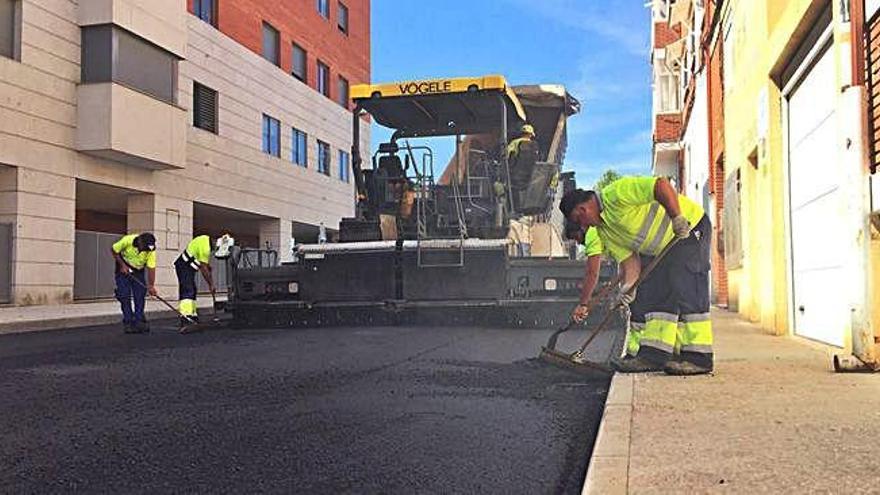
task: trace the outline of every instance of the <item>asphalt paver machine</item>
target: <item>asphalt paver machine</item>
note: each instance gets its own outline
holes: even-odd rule
[[[579,111],[579,102],[558,85],[510,86],[501,75],[353,86],[352,167],[356,197],[355,216],[341,220],[335,242],[295,246],[292,262],[277,263],[278,254],[270,250],[238,250],[230,260],[229,297],[226,308],[239,326],[283,327],[417,323],[450,325],[469,324],[548,328],[564,323],[577,300],[584,266],[560,247],[535,254],[517,236],[539,224],[562,247],[561,221],[553,211],[566,184],[559,178],[566,151],[566,119]],[[394,133],[368,158],[361,148],[361,122],[365,114]],[[435,176],[433,143],[438,136],[455,140],[455,154],[440,176]],[[521,147],[515,159],[508,159],[507,146],[526,122],[534,127],[535,139]]]

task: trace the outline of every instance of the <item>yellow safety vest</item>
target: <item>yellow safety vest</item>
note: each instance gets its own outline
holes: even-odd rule
[[[512,159],[518,156],[520,149],[520,145],[524,142],[529,142],[533,139],[529,137],[519,137],[510,142],[507,147],[508,159]]]
[[[603,244],[595,227],[589,227],[586,231],[584,238],[584,246],[586,257],[601,255],[604,250]]]
[[[194,238],[187,246],[187,247],[181,255],[186,263],[188,263],[194,270],[198,270],[201,264],[210,264],[210,260],[212,252],[210,241],[210,237],[206,235],[202,235]]]
[[[145,267],[155,269],[156,267],[156,251],[139,251],[133,244],[139,234],[131,234],[124,236],[118,241],[111,246],[114,253],[120,254],[126,264],[133,269],[141,270]]]
[[[655,256],[675,237],[671,227],[671,220],[662,206],[654,198],[655,177],[626,177],[609,184],[597,194],[601,210],[600,215],[602,222],[597,228],[601,240],[608,252],[620,263],[635,253]],[[700,221],[704,214],[702,207],[685,196],[678,195],[681,212],[693,227]]]

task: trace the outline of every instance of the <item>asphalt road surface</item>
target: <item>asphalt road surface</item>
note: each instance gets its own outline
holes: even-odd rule
[[[0,493],[102,492],[125,493],[211,492],[365,493],[579,493],[603,407],[608,377],[584,376],[552,367],[534,359],[549,332],[511,329],[394,327],[240,331],[223,329],[192,335],[178,335],[169,327],[144,335],[124,335],[114,327],[0,336]],[[607,358],[610,337],[598,341],[593,357]],[[577,334],[560,340],[560,348],[574,348]]]

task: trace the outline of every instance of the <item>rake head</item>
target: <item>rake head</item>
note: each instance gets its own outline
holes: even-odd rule
[[[605,375],[613,374],[613,370],[607,365],[580,359],[574,354],[568,354],[549,347],[543,347],[539,357],[543,361],[553,365],[576,371],[580,373],[591,374],[601,373]]]

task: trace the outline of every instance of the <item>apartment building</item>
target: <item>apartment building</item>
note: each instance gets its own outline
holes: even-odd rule
[[[718,167],[723,167],[723,125],[721,111],[720,49],[715,15],[719,0],[656,0],[651,4],[652,20],[652,44],[651,57],[653,81],[653,145],[652,168],[654,175],[668,177],[680,192],[701,205],[712,220],[714,233],[712,283],[713,302],[727,306],[727,280],[723,248],[724,242],[721,232],[723,205],[723,180],[717,181]],[[721,136],[709,136],[714,129],[721,129]]]
[[[152,231],[158,236],[158,289],[171,295],[176,284],[171,264],[192,236],[229,230],[244,247],[271,246],[287,258],[291,239],[316,240],[320,224],[332,230],[342,217],[354,214],[354,189],[349,168],[353,121],[348,86],[370,80],[370,0],[292,0],[280,3],[251,0],[0,0],[0,302],[16,304],[56,304],[111,296],[113,288],[109,243],[125,232]],[[362,147],[369,146],[369,122],[361,121]]]

